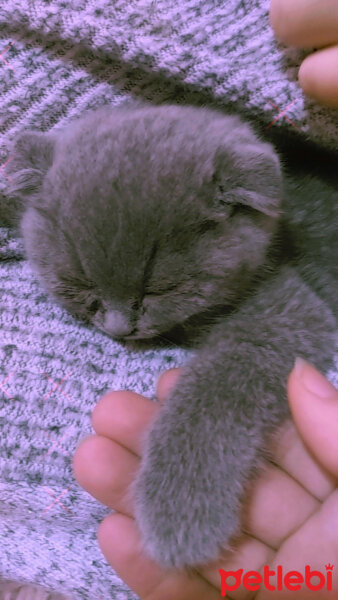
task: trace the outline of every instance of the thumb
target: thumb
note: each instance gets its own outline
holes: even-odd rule
[[[305,443],[321,464],[336,477],[338,477],[338,390],[321,374],[311,365],[302,359],[297,358],[293,369],[288,379],[288,395],[291,412],[297,429]]]

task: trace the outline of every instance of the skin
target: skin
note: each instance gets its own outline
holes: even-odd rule
[[[266,462],[261,474],[254,483],[248,497],[242,534],[231,551],[224,551],[217,561],[201,567],[189,573],[163,569],[148,557],[143,550],[136,522],[133,517],[133,500],[128,493],[128,488],[139,467],[142,450],[142,437],[156,417],[172,386],[182,373],[182,369],[171,369],[161,376],[157,385],[158,404],[131,391],[111,391],[103,397],[93,411],[92,422],[96,434],[85,438],[78,447],[74,457],[74,473],[79,484],[98,500],[116,512],[105,518],[98,530],[99,544],[107,560],[124,581],[144,600],[216,600],[221,598],[219,568],[227,570],[261,570],[263,565],[283,565],[285,571],[296,570],[304,573],[304,563],[326,574],[324,566],[328,561],[336,565],[333,574],[333,589],[338,591],[338,488],[338,391],[313,367],[303,361],[294,368],[288,379],[288,395],[293,421],[286,422],[271,443],[272,462]],[[260,591],[248,593],[243,587],[225,597],[235,600],[264,600],[285,597],[275,591],[269,592],[263,587]],[[309,590],[289,592],[286,598],[302,600],[309,597]],[[316,600],[331,599],[333,593],[324,589],[316,594]],[[311,381],[315,391],[311,392],[308,386]]]
[[[332,0],[277,0],[271,0],[270,9],[270,23],[278,39],[285,44],[318,51],[309,54],[301,64],[298,76],[299,82],[305,93],[319,103],[332,108],[338,108],[338,0]]]

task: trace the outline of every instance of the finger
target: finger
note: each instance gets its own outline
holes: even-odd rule
[[[309,451],[305,445],[296,428],[292,421],[288,420],[279,428],[275,432],[269,449],[272,455],[273,462],[299,483],[313,496],[322,502],[336,487],[336,479],[325,468],[318,464],[318,462]]]
[[[98,435],[106,437],[122,445],[131,452],[140,457],[142,454],[143,440],[156,417],[160,409],[160,405],[134,392],[121,390],[110,392],[102,397],[94,409],[92,415],[92,424],[94,429]]]
[[[92,425],[97,434],[114,440],[138,456],[142,455],[143,442],[160,409],[160,405],[136,393],[126,390],[108,392],[100,400],[94,409],[92,415]],[[164,372],[160,377],[157,384],[157,394],[160,401],[165,399],[183,371],[183,369],[174,368]]]
[[[107,517],[101,524],[98,531],[98,538],[101,549],[108,561],[129,587],[139,595],[142,600],[195,600],[199,598],[206,600],[219,600],[220,596],[219,591],[197,574],[189,574],[174,570],[167,570],[163,569],[147,556],[143,550],[138,528],[134,520],[118,513],[116,513]]]
[[[288,45],[299,47],[321,47],[338,42],[338,4],[336,0],[296,0],[271,0],[270,9],[270,23],[278,39]]]
[[[338,72],[337,68],[338,60],[338,46],[334,45],[309,55],[301,64],[298,75],[299,82],[305,94],[306,94],[321,104],[333,108],[338,108]]]
[[[221,587],[221,579],[219,569],[226,571],[235,571],[245,568],[246,572],[251,570],[259,572],[262,566],[271,563],[274,559],[275,554],[273,550],[258,540],[244,534],[231,551],[225,551],[221,554],[220,558],[212,562],[198,570],[206,579],[216,587]],[[231,597],[234,600],[252,600],[252,593],[245,590],[242,584],[238,589],[231,591]]]
[[[243,520],[243,527],[245,531],[270,547],[276,549],[280,546],[281,542],[297,528],[318,509],[320,503],[293,479],[280,469],[272,465],[267,465],[261,472],[257,480],[253,480],[247,496]]]
[[[161,402],[165,401],[172,389],[175,386],[183,372],[183,368],[174,368],[169,370],[168,370],[163,373],[158,380],[157,385],[157,396],[160,401]]]
[[[298,359],[296,365],[289,377],[288,384],[289,402],[295,424],[306,445],[322,465],[338,478],[338,392],[332,384],[311,365]]]
[[[133,515],[133,498],[130,492],[130,484],[134,480],[140,462],[137,457],[115,442],[104,437],[93,435],[83,440],[76,450],[73,460],[73,468],[75,477],[78,483],[95,498],[107,506],[128,515]]]
[[[312,516],[291,536],[284,542],[270,565],[270,569],[276,570],[277,565],[282,565],[284,574],[289,571],[299,571],[304,578],[305,565],[309,565],[312,571],[317,570],[325,576],[325,583],[322,589],[310,591],[308,587],[303,584],[301,589],[290,594],[284,588],[284,592],[278,593],[276,589],[270,596],[266,589],[261,589],[255,600],[267,600],[293,597],[302,600],[313,598],[317,600],[328,600],[338,597],[338,571],[336,567],[338,560],[338,538],[337,534],[338,524],[338,490],[335,490]],[[328,590],[327,583],[327,571],[325,565],[330,564],[335,566],[332,575],[332,591]],[[314,576],[311,580],[311,584],[319,584],[319,576]],[[270,582],[275,584],[276,577]]]

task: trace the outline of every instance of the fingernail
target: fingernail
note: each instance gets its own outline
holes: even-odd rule
[[[298,356],[295,361],[294,369],[304,385],[307,389],[310,392],[321,398],[328,398],[332,396],[336,391],[334,387],[326,378],[309,363],[303,359]]]

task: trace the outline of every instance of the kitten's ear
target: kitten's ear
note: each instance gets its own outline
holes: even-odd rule
[[[28,131],[21,134],[13,141],[10,154],[12,160],[7,171],[12,175],[13,185],[11,191],[11,195],[28,196],[34,196],[34,193],[40,189],[45,175],[52,164],[54,155],[55,138],[51,135],[33,131]]]
[[[218,156],[214,179],[216,186],[216,196],[215,201],[221,211],[232,205],[244,205],[272,217],[277,217],[280,213],[280,205],[282,194],[282,174],[279,159],[273,147],[269,143],[241,144],[240,149],[232,153],[226,165],[223,158]]]

